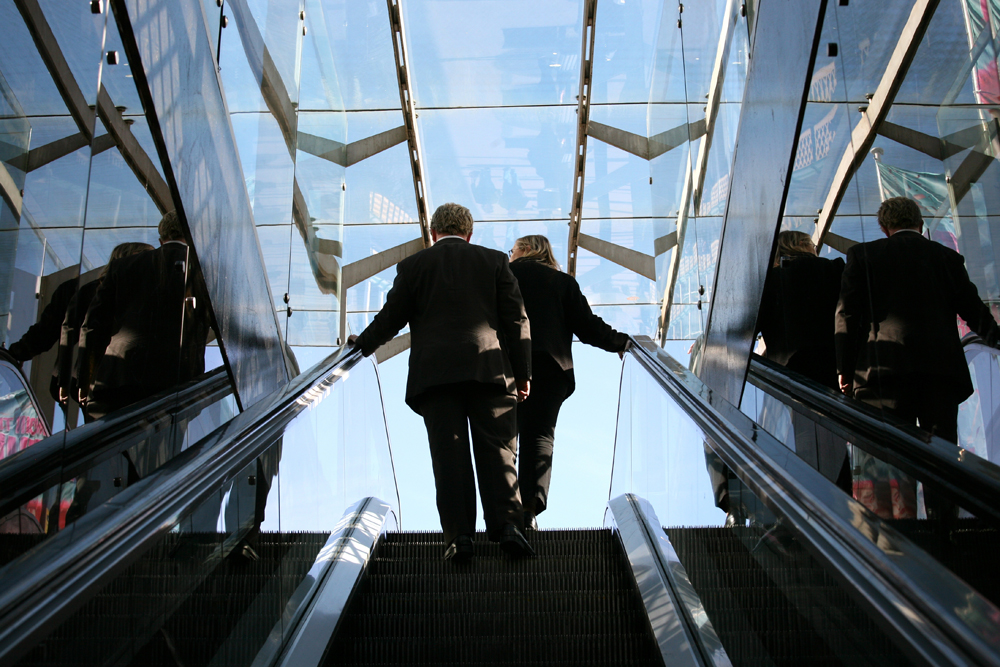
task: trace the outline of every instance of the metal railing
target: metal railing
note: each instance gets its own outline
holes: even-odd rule
[[[788,455],[788,449],[644,336],[630,350],[636,361],[701,430],[709,444],[730,470],[766,504],[800,540],[858,596],[888,633],[895,637],[912,661],[927,664],[1000,665],[1000,637],[990,628],[978,624],[977,619],[998,617],[1000,610],[891,527],[851,498],[800,459]]]

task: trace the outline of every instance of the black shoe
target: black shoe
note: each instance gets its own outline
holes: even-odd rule
[[[475,554],[472,537],[467,534],[462,534],[457,536],[453,542],[448,546],[444,554],[444,559],[456,562],[464,562],[473,558]]]
[[[538,527],[535,516],[525,512],[524,515],[524,523],[525,531],[537,531]]]
[[[534,551],[525,538],[521,531],[511,524],[507,524],[504,528],[500,543],[500,547],[510,558],[522,558],[535,555]]]

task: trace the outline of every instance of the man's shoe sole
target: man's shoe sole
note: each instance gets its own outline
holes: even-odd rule
[[[509,558],[522,558],[536,556],[535,552],[527,542],[513,537],[507,537],[502,540],[500,544],[501,549]]]

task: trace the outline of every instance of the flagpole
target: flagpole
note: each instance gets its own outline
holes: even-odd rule
[[[885,202],[885,193],[882,180],[882,176],[880,167],[881,165],[881,157],[884,153],[884,149],[880,147],[871,148],[870,154],[871,153],[876,163],[876,170],[878,181],[880,196],[880,201]]]

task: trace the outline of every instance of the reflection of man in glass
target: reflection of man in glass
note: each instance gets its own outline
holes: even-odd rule
[[[189,251],[176,213],[170,211],[159,223],[160,248],[111,262],[90,306],[80,331],[80,351],[76,366],[80,400],[92,417],[97,418],[204,373],[204,354],[209,328],[208,301],[201,275],[189,261]]]
[[[896,197],[885,200],[877,212],[879,226],[887,238],[856,245],[848,250],[836,315],[837,362],[842,391],[909,422],[918,422],[923,430],[956,443],[959,404],[974,392],[958,331],[956,316],[960,317],[991,346],[1000,339],[1000,331],[988,307],[981,301],[960,254],[922,236],[923,221],[919,206],[910,198]],[[928,515],[933,517],[939,504],[926,495]]]

